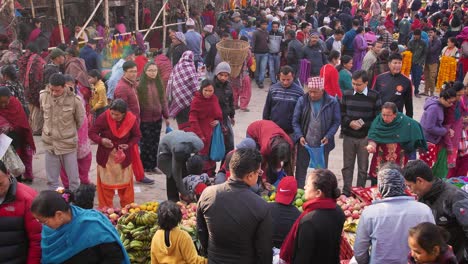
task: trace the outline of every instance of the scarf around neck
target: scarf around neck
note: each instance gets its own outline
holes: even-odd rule
[[[42,264],[56,264],[63,263],[84,250],[104,243],[111,243],[116,242],[120,245],[124,258],[121,263],[124,264],[131,264],[125,249],[122,244],[116,230],[105,216],[96,210],[86,210],[75,206],[71,206],[72,221],[54,230],[44,225],[42,231],[42,238],[41,242],[42,254]]]
[[[316,198],[311,200],[304,203],[303,207],[303,211],[291,228],[282,245],[280,252],[280,258],[287,263],[292,263],[294,252],[295,241],[297,236],[297,232],[302,218],[311,212],[320,209],[336,209],[336,200],[329,198]]]
[[[121,123],[120,127],[117,127],[117,121],[113,120],[110,113],[110,109],[106,111],[106,116],[107,122],[111,131],[113,135],[119,138],[122,138],[126,136],[131,130],[136,120],[136,116],[132,113],[128,111],[127,112],[124,118]]]

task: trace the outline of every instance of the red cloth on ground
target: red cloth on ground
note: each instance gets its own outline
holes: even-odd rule
[[[336,96],[341,99],[342,97],[342,92],[339,85],[339,74],[335,67],[329,64],[326,64],[321,68],[320,73],[320,77],[322,77],[324,81],[324,88],[327,93],[331,96],[335,97]]]
[[[301,219],[306,215],[311,212],[318,209],[332,209],[336,208],[336,200],[329,198],[317,198],[306,202],[303,206],[303,212],[297,219],[294,224],[291,228],[290,231],[284,240],[281,249],[280,254],[280,258],[287,263],[291,263],[294,252],[294,245]]]
[[[247,135],[255,141],[260,147],[260,151],[263,157],[269,156],[271,152],[271,146],[270,142],[272,138],[279,136],[286,140],[290,145],[292,149],[294,145],[290,138],[277,124],[270,120],[259,120],[250,124],[247,129]]]
[[[6,108],[0,108],[0,116],[4,117],[13,127],[14,130],[18,135],[20,139],[25,141],[34,151],[36,150],[31,128],[29,124],[28,119],[20,102],[16,97],[11,96],[8,104]]]
[[[197,91],[191,104],[190,109],[189,117],[190,127],[185,130],[193,132],[204,142],[204,148],[198,152],[202,155],[208,155],[210,150],[211,143],[211,139],[214,128],[209,124],[215,120],[222,121],[222,111],[219,105],[218,98],[214,94],[209,98],[205,98],[201,93]]]

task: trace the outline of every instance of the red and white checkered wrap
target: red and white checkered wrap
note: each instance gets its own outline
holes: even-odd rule
[[[195,93],[198,89],[199,84],[198,81],[198,74],[196,71],[193,59],[194,59],[194,55],[192,51],[187,51],[183,53],[183,54],[179,62],[177,63],[172,72],[169,79],[166,91],[169,99],[169,116],[174,117],[181,111],[190,106]]]
[[[310,89],[318,89],[323,90],[324,88],[324,83],[323,78],[319,77],[309,77],[307,83],[307,88]]]

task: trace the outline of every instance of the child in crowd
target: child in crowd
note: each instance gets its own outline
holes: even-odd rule
[[[160,228],[155,234],[152,240],[151,249],[151,263],[155,264],[160,263],[180,263],[201,264],[205,264],[208,262],[206,258],[199,256],[197,252],[191,237],[186,231],[179,229],[178,225],[182,219],[182,214],[178,205],[171,201],[166,201],[161,203],[157,211],[158,217],[158,224]]]
[[[411,250],[409,257],[409,264],[421,264],[425,263],[429,264],[454,264],[458,263],[456,258],[451,248],[447,243],[449,234],[448,232],[434,224],[427,222],[423,222],[414,227],[409,230],[409,234],[408,243]]]
[[[184,186],[189,193],[188,199],[191,201],[197,201],[204,189],[210,184],[210,180],[208,174],[202,172],[204,163],[203,158],[199,155],[194,155],[188,159],[187,164],[186,162],[187,171],[189,175],[183,179]]]

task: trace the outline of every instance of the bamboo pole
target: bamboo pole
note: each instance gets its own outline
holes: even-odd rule
[[[12,0],[5,0],[7,1],[3,2],[2,6],[0,7],[0,11],[1,13]]]
[[[166,11],[164,7],[163,16],[163,50],[165,49],[166,45],[167,32],[166,17]]]
[[[65,40],[63,31],[62,22],[61,11],[60,4],[59,0],[56,0],[55,2],[56,6],[56,10],[58,22],[59,30],[61,41],[61,43],[65,43]]]
[[[31,11],[32,13],[32,18],[35,18],[35,9],[34,5],[33,0],[30,0]]]
[[[135,0],[135,30],[138,31],[139,29],[139,0]]]
[[[108,0],[104,0],[104,9],[105,23],[105,27],[108,28],[109,28],[109,5]]]
[[[93,18],[95,14],[100,6],[102,4],[103,0],[100,0],[98,4],[96,6],[94,10],[88,19],[82,27],[77,36],[79,36],[76,38],[79,38],[82,34],[86,28]]]
[[[159,17],[164,9],[165,9],[166,5],[168,2],[168,0],[164,0],[164,4],[163,4],[161,9],[158,13],[156,17],[153,21],[153,22],[150,27],[150,29],[152,29],[156,23],[159,18]],[[144,36],[143,39],[144,41],[148,35],[150,30],[148,30]]]
[[[60,2],[61,8],[61,12],[62,20],[65,20],[64,13],[64,0],[61,0]]]

